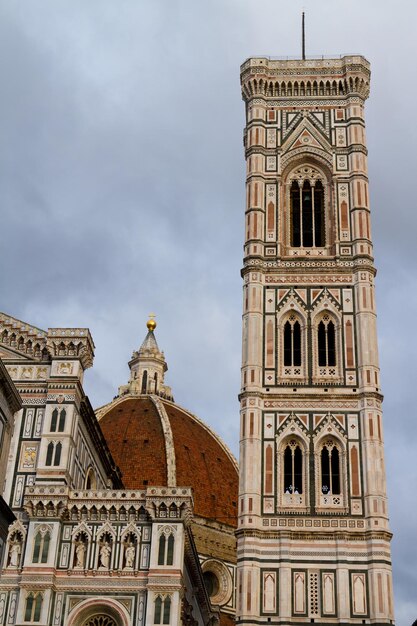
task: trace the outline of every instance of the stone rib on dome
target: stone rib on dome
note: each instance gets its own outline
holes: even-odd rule
[[[216,434],[195,416],[172,402],[153,395],[132,396],[127,394],[98,410],[97,416],[111,452],[122,472],[124,485],[129,489],[138,489],[148,485],[167,485],[190,486],[194,489],[195,515],[233,526],[237,523],[238,472],[237,463],[232,454]]]

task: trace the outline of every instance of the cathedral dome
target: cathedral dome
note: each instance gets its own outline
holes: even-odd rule
[[[122,471],[122,480],[127,489],[143,489],[149,486],[192,486],[194,494],[194,515],[231,526],[237,525],[238,470],[237,463],[230,451],[215,433],[195,416],[168,399],[153,394],[133,395],[128,393],[96,411],[103,433],[115,461]]]

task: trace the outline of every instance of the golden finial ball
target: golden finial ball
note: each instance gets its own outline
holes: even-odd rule
[[[149,319],[146,325],[149,331],[154,331],[157,325],[156,321],[153,319]]]

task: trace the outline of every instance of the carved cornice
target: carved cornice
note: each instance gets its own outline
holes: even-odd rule
[[[297,105],[326,104],[330,102],[336,106],[353,97],[364,100],[369,96],[370,70],[369,62],[363,57],[359,55],[350,55],[339,58],[323,59],[273,59],[266,57],[257,57],[249,58],[241,67],[242,98],[247,101],[259,96],[268,99],[268,105],[280,106],[291,104]]]
[[[47,348],[52,358],[79,359],[84,369],[91,367],[93,363],[94,353],[94,343],[88,328],[49,328],[47,336]]]
[[[156,487],[152,486],[147,488],[146,497],[146,509],[153,520],[157,519],[163,521],[176,521],[180,520],[184,522],[187,527],[193,519],[193,506],[194,504],[191,487]]]
[[[267,540],[265,539],[313,542],[320,541],[336,541],[356,542],[383,541],[390,542],[392,538],[392,533],[386,530],[369,530],[356,528],[339,530],[330,527],[327,531],[320,528],[315,531],[313,528],[309,530],[299,529],[282,529],[272,530],[269,528],[266,530],[241,528],[236,531],[236,536],[238,539],[249,538]],[[371,547],[366,553],[372,555],[373,551]]]

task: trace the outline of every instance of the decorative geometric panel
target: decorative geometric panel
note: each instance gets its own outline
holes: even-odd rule
[[[264,613],[276,613],[276,600],[277,596],[276,581],[276,571],[270,571],[268,572],[263,572],[263,581],[262,608]]]
[[[114,619],[108,616],[104,615],[95,615],[87,620],[84,624],[83,626],[117,626],[117,624]]]
[[[353,615],[367,615],[367,603],[366,598],[367,594],[366,585],[366,577],[365,573],[351,573],[352,606],[352,611]]]
[[[310,573],[309,578],[309,588],[310,610],[310,615],[314,616],[319,614],[319,598],[318,577],[318,573]]]
[[[306,574],[302,571],[300,572],[293,572],[293,611],[294,615],[306,615],[306,591],[305,580]]]
[[[332,572],[322,572],[322,612],[324,616],[336,614],[335,595],[335,574]]]

